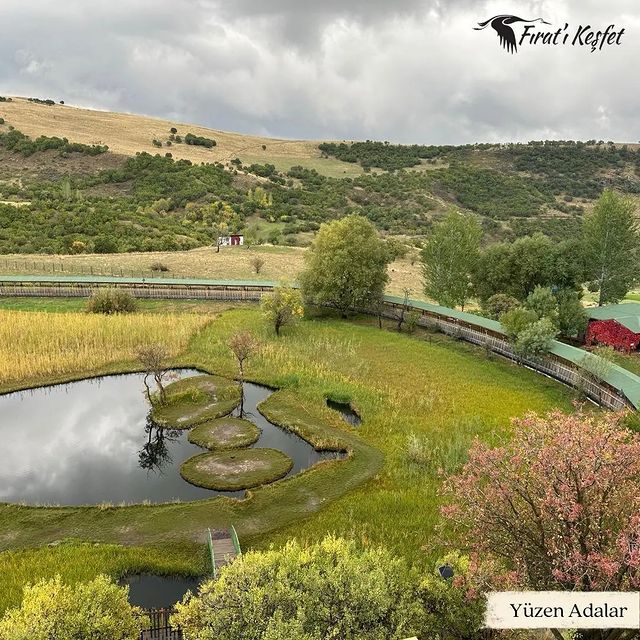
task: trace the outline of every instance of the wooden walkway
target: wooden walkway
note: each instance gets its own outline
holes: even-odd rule
[[[222,530],[208,530],[208,539],[214,576],[216,576],[220,568],[230,563],[241,554],[234,528],[230,528],[228,531]]]

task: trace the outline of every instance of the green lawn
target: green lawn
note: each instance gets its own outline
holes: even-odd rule
[[[248,363],[248,379],[281,388],[262,405],[262,410],[273,421],[301,434],[316,446],[339,446],[350,452],[347,460],[323,462],[306,472],[252,492],[243,502],[222,498],[205,501],[154,506],[33,508],[14,505],[0,506],[0,549],[32,547],[67,538],[157,549],[196,548],[204,543],[204,529],[235,524],[244,547],[265,548],[294,536],[303,541],[316,541],[329,532],[356,538],[364,544],[381,543],[419,565],[431,561],[440,548],[434,536],[441,502],[439,466],[452,469],[446,451],[464,450],[476,435],[493,443],[509,434],[509,418],[530,410],[543,411],[559,406],[569,411],[574,394],[560,384],[502,359],[487,357],[484,350],[434,334],[425,333],[412,337],[376,328],[369,318],[347,322],[330,318],[305,320],[277,340],[254,306],[223,311],[193,338],[187,351],[176,363],[227,376],[237,373],[226,342],[231,334],[244,328],[254,331],[263,343],[261,354]],[[357,430],[346,425],[337,413],[325,407],[327,395],[348,397],[364,421]],[[414,433],[433,454],[431,463],[420,466],[409,461],[407,444]],[[190,570],[197,571],[197,562],[190,562]]]

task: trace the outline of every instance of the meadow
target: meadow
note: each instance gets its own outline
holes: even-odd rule
[[[347,460],[324,462],[303,473],[251,492],[250,498],[240,502],[226,498],[162,505],[38,508],[15,505],[0,505],[0,550],[42,547],[33,557],[57,567],[49,543],[68,539],[151,550],[142,556],[152,570],[167,571],[165,559],[153,550],[166,550],[170,559],[178,554],[177,572],[200,572],[205,528],[235,525],[244,548],[265,548],[293,537],[305,542],[320,540],[328,531],[354,538],[364,545],[380,543],[419,566],[427,566],[448,544],[439,519],[441,476],[458,468],[472,439],[477,436],[493,443],[509,435],[509,418],[530,410],[544,411],[558,406],[570,411],[573,394],[565,387],[507,361],[487,356],[484,350],[426,331],[409,336],[377,327],[369,317],[342,321],[329,316],[308,318],[277,339],[256,308],[248,305],[210,313],[205,324],[198,313],[165,317],[157,312],[133,316],[138,338],[162,330],[174,341],[175,365],[192,366],[233,378],[237,369],[227,346],[228,337],[240,329],[252,330],[262,342],[261,353],[247,363],[249,380],[280,388],[260,408],[270,420],[304,436],[317,447],[330,442],[350,452]],[[42,382],[38,360],[54,361],[59,350],[61,327],[75,326],[80,333],[87,315],[63,312],[2,312],[2,317],[20,316],[23,324],[38,325],[37,350],[33,338],[13,346],[21,361],[21,378],[10,385],[16,388]],[[89,372],[88,363],[114,371],[131,369],[129,342],[116,339],[103,354],[105,342],[88,343],[82,358],[58,366],[59,377],[76,378]],[[325,402],[326,397],[348,399],[364,420],[358,429],[350,428]],[[124,565],[139,566],[125,550],[120,564],[100,560],[88,567],[88,574],[101,571],[121,576]],[[59,565],[61,572],[75,571],[72,558]],[[100,334],[113,318],[97,318]],[[0,553],[0,569],[7,558]]]

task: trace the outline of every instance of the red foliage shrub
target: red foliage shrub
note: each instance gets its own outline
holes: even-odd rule
[[[636,334],[614,320],[599,320],[590,322],[588,326],[586,344],[590,346],[595,343],[611,346],[617,349],[629,352],[636,349],[640,343],[640,334]]]

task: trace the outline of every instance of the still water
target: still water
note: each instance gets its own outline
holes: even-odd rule
[[[160,430],[148,420],[149,404],[144,394],[143,374],[127,374],[93,379],[8,394],[0,397],[0,502],[22,502],[28,504],[74,505],[85,504],[186,501],[208,498],[221,494],[241,498],[244,492],[217,492],[193,486],[182,479],[178,471],[183,461],[204,450],[188,442],[187,431]],[[255,423],[262,431],[261,438],[252,446],[277,448],[287,454],[295,462],[289,476],[309,467],[321,459],[341,457],[336,452],[317,452],[306,441],[268,422],[257,409],[257,405],[274,392],[270,388],[244,383],[243,417]],[[199,374],[193,370],[176,371],[180,378]]]

